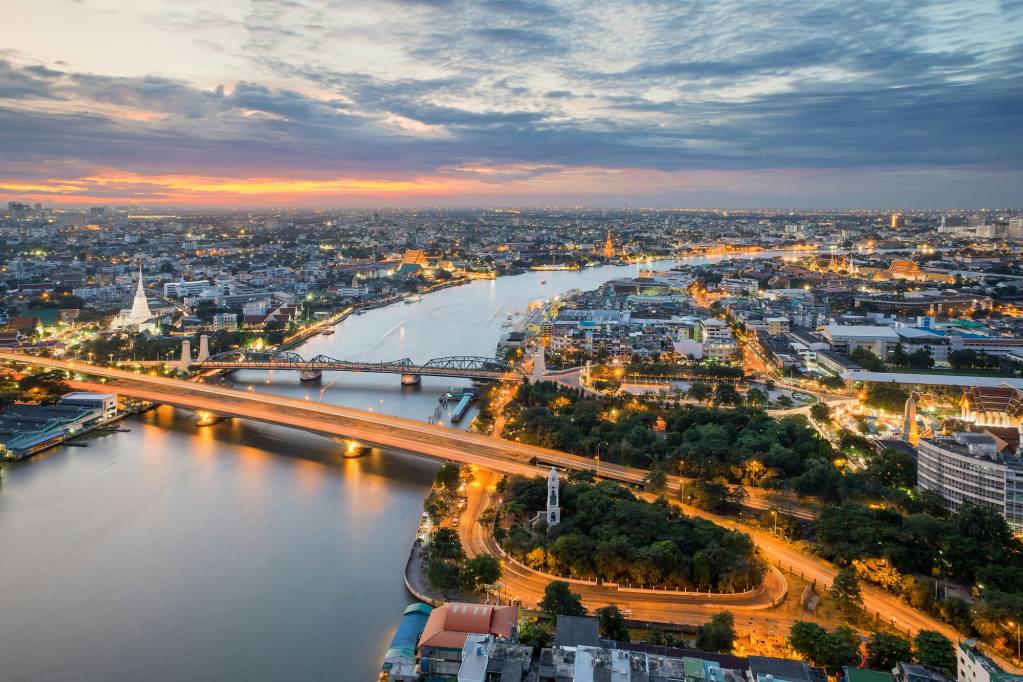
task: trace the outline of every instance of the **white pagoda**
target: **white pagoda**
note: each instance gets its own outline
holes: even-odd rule
[[[155,315],[151,312],[143,284],[143,274],[141,264],[139,267],[138,282],[131,309],[122,309],[113,321],[112,327],[116,329],[132,329],[142,331],[158,332],[158,321]]]

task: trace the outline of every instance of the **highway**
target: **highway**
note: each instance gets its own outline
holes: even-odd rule
[[[64,371],[73,376],[68,382],[75,390],[113,392],[120,395],[225,417],[244,418],[306,431],[363,445],[380,447],[465,464],[471,464],[508,474],[534,475],[552,465],[566,470],[593,470],[596,464],[591,458],[392,416],[319,402],[289,398],[277,395],[236,389],[96,365],[0,350],[0,361]],[[813,513],[773,491],[749,489],[748,506],[759,509],[779,508],[792,515],[806,519],[813,518]],[[647,471],[602,461],[598,472],[602,477],[642,486]],[[684,479],[673,475],[668,477],[668,491],[679,491]]]

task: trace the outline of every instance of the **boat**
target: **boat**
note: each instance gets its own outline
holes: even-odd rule
[[[404,304],[411,304],[420,302],[421,296],[417,294],[412,294],[414,295],[409,296],[404,299]]]
[[[544,279],[543,278],[540,282],[541,285],[544,285],[548,282]]]
[[[321,333],[323,335],[331,335],[335,333],[335,331],[334,327],[328,327],[324,329],[323,329]]]
[[[355,312],[356,315],[362,315],[366,313],[366,310],[364,310],[360,309]]]

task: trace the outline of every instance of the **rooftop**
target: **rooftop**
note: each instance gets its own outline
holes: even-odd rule
[[[512,637],[517,622],[518,608],[513,606],[497,606],[481,604],[448,603],[433,610],[427,622],[420,640],[420,647],[430,647],[452,649],[462,649],[469,634],[490,634],[507,639]]]

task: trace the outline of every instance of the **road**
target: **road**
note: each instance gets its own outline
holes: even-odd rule
[[[807,613],[797,617],[771,610],[771,601],[785,590],[784,577],[775,571],[767,575],[764,589],[750,597],[653,595],[624,593],[610,587],[573,583],[570,588],[582,597],[585,605],[591,610],[612,603],[632,611],[632,619],[696,625],[706,622],[721,609],[732,611],[737,621],[782,634],[797,620],[818,620]],[[476,481],[468,489],[468,501],[459,522],[459,533],[464,548],[469,556],[487,553],[502,559],[502,597],[507,600],[520,599],[525,606],[533,606],[542,595],[550,577],[507,560],[490,533],[478,521],[480,514],[494,503],[494,486],[499,478],[496,473],[480,470]],[[723,527],[747,533],[769,562],[817,584],[822,592],[830,586],[838,570],[836,566],[820,558],[808,554],[771,533],[752,528],[735,520],[673,501],[687,515],[703,518]],[[938,631],[955,643],[961,637],[953,628],[935,618],[876,588],[861,583],[864,606],[870,614],[910,636],[921,630]],[[1018,670],[1010,661],[996,656],[1004,670]],[[642,494],[649,501],[656,496]]]
[[[547,473],[533,463],[536,459],[565,469],[590,470],[594,463],[588,458],[390,416],[332,405],[191,382],[68,361],[25,355],[0,349],[0,360],[99,377],[104,381],[73,379],[68,383],[77,390],[110,392],[198,411],[262,421],[333,437],[475,466],[504,473],[531,476]],[[765,533],[738,525],[735,521],[683,505],[684,512],[706,518],[722,526],[747,531],[768,558],[823,585],[831,583],[837,568]],[[958,637],[952,628],[876,589],[863,586],[865,606],[899,628],[913,632],[921,629],[938,630],[954,641]],[[635,605],[633,617],[678,622],[701,622],[722,605],[696,604],[692,606],[666,603],[661,595],[629,597],[628,607]],[[603,477],[641,485],[646,471],[614,464],[602,464],[600,473]],[[607,595],[590,586],[578,586],[586,602],[598,605]],[[669,477],[669,487],[677,490],[682,480],[675,476]],[[478,515],[487,499],[481,498],[474,508]],[[469,546],[477,548],[482,540],[469,537]],[[523,591],[535,587],[528,581],[522,583]],[[525,603],[537,593],[520,595]],[[509,579],[514,579],[515,571],[509,571]]]
[[[349,442],[349,446],[370,445],[465,464],[471,464],[508,474],[533,475],[552,465],[567,470],[592,470],[596,464],[591,458],[387,415],[329,404],[187,381],[151,374],[0,350],[0,361],[66,371],[73,377],[68,383],[77,390],[111,392],[134,398],[222,416],[244,418],[307,431]],[[798,518],[813,519],[814,513],[775,491],[750,488],[747,506],[763,510],[777,508]],[[642,486],[647,471],[611,463],[600,463],[600,476]],[[667,489],[678,492],[683,483],[682,477],[668,476]]]
[[[777,569],[767,572],[762,588],[748,594],[723,595],[623,592],[612,586],[573,582],[570,588],[582,597],[584,603],[590,611],[613,603],[630,610],[632,619],[696,625],[706,622],[721,609],[732,610],[739,619],[747,615],[781,625],[795,621],[791,617],[766,612],[777,599],[785,596],[787,585],[784,577]],[[534,608],[552,577],[523,566],[505,557],[490,532],[479,523],[480,514],[494,503],[494,488],[499,476],[491,471],[479,470],[476,480],[467,488],[467,503],[459,521],[459,534],[464,549],[470,557],[489,553],[502,560],[501,595],[505,601],[518,600],[527,608]]]

